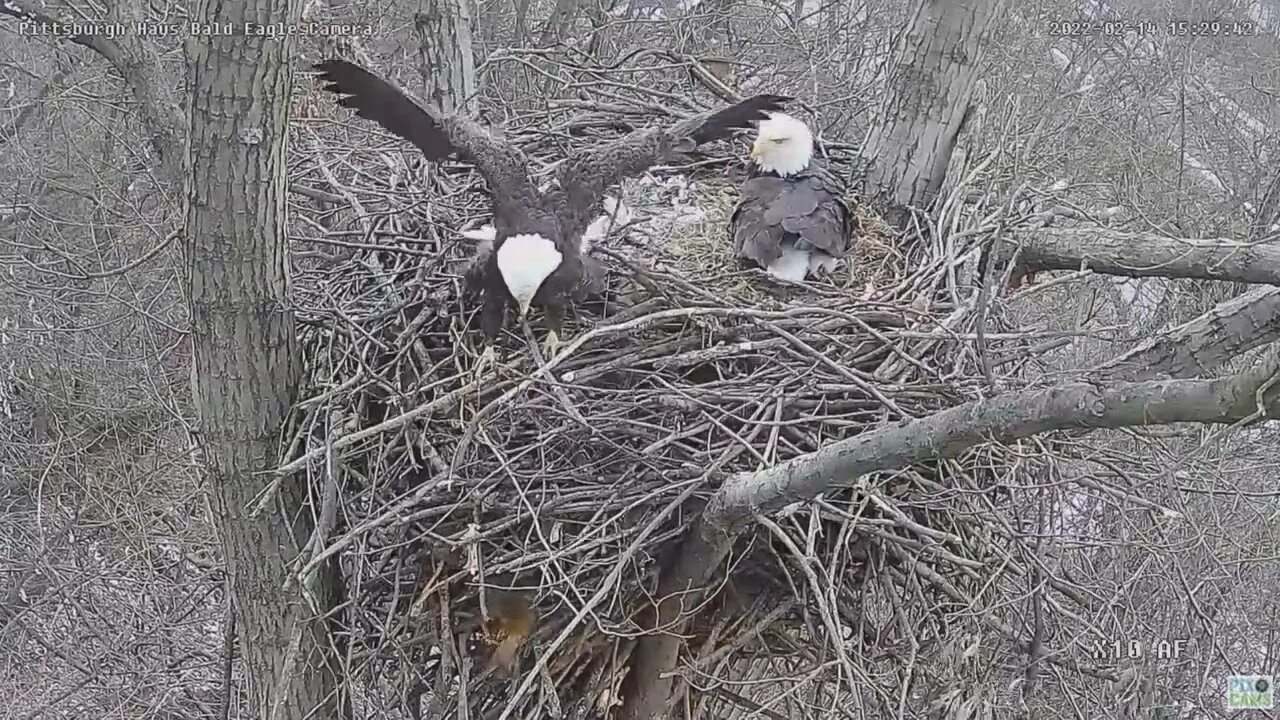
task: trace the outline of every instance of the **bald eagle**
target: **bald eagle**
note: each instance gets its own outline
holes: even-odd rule
[[[507,306],[514,302],[522,320],[534,303],[544,309],[548,331],[545,348],[552,354],[557,350],[566,303],[584,281],[584,264],[591,265],[582,248],[583,235],[597,213],[606,187],[703,143],[722,138],[763,119],[792,98],[776,95],[758,95],[722,109],[676,122],[668,127],[635,131],[614,142],[571,155],[558,166],[554,185],[543,192],[532,181],[527,159],[521,150],[500,140],[472,120],[418,103],[387,81],[348,61],[330,59],[316,65],[327,91],[346,96],[337,102],[417,146],[428,160],[441,160],[451,155],[473,164],[487,183],[493,200],[495,236],[489,252],[482,252],[474,272],[468,274],[482,285],[481,327],[488,342],[482,362],[493,360],[493,347],[505,321]]]
[[[821,270],[832,271],[849,249],[852,231],[852,215],[842,196],[841,183],[813,159],[813,135],[801,120],[782,113],[771,113],[769,118],[759,123],[757,135],[750,156],[753,162],[748,177],[741,186],[739,199],[730,216],[729,228],[737,256],[761,266],[774,277],[797,282]]]

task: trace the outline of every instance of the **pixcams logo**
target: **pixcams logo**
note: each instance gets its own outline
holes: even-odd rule
[[[1273,677],[1258,675],[1244,675],[1240,676],[1229,676],[1227,680],[1227,699],[1226,706],[1228,710],[1241,709],[1272,709],[1275,705],[1274,700]]]

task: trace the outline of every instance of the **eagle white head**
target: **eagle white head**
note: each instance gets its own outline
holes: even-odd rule
[[[813,153],[813,135],[804,122],[792,116],[781,113],[770,113],[769,118],[760,122],[755,140],[750,156],[762,170],[775,173],[784,177],[801,171],[808,167]]]
[[[562,255],[551,240],[536,234],[517,234],[509,237],[498,247],[496,258],[498,269],[508,289],[518,304],[520,317],[525,316],[536,293],[546,279],[558,268],[562,261]]]

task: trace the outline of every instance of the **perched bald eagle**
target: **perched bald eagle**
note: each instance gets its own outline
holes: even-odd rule
[[[344,95],[338,103],[416,145],[430,161],[454,155],[474,165],[487,182],[493,200],[495,236],[491,252],[483,253],[473,277],[482,285],[481,327],[489,343],[481,362],[493,359],[493,345],[504,324],[508,303],[515,303],[522,319],[534,303],[544,309],[548,331],[546,349],[553,354],[558,346],[565,306],[584,279],[583,235],[598,211],[606,187],[703,143],[722,138],[765,118],[792,98],[775,95],[757,95],[720,110],[676,122],[669,127],[635,131],[614,142],[571,155],[558,166],[555,185],[543,192],[534,184],[524,152],[498,139],[470,119],[417,103],[398,88],[360,66],[332,58],[316,65],[328,91]]]
[[[799,282],[821,270],[832,271],[851,246],[852,216],[842,196],[841,182],[813,159],[813,137],[807,126],[799,119],[780,113],[771,113],[769,119],[761,122],[751,151],[752,167],[740,190],[740,196],[730,217],[729,228],[737,257],[755,262],[777,278]]]

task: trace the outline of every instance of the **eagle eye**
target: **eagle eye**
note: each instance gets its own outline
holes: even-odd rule
[[[785,142],[786,142],[787,138],[776,138],[771,141],[776,144],[781,144]]]

